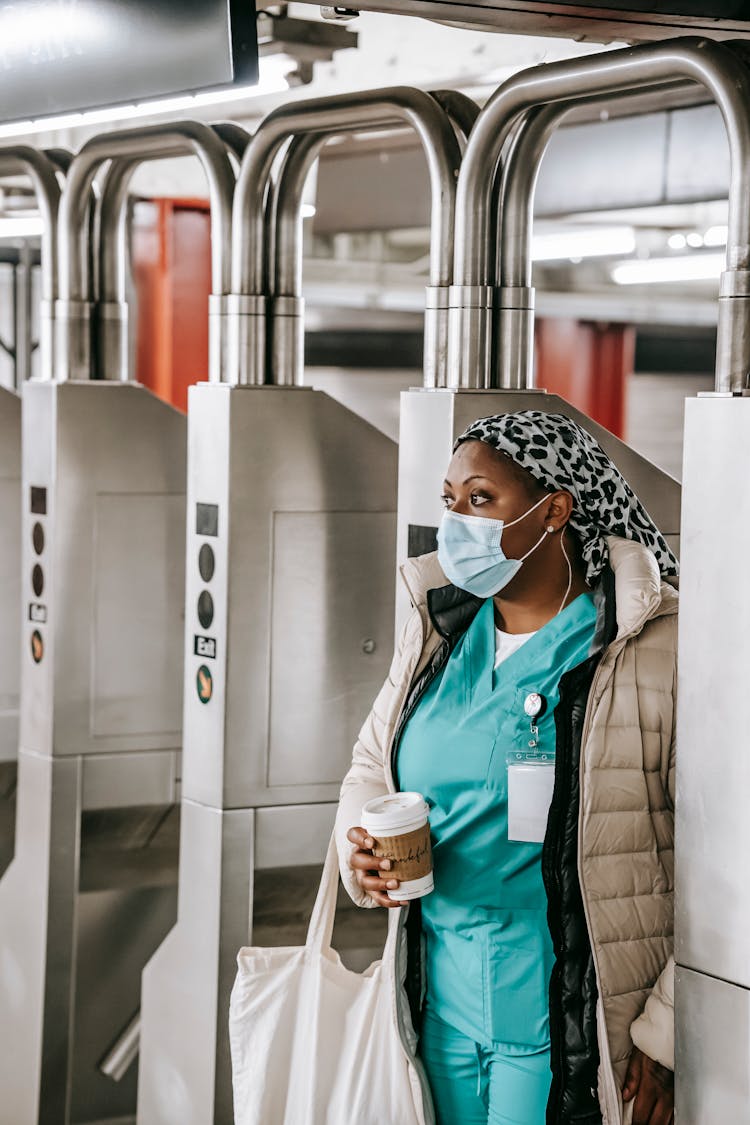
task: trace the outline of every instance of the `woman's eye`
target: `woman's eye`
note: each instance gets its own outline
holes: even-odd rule
[[[454,502],[454,498],[446,494],[442,494],[440,499],[444,507],[449,508]]]
[[[490,498],[485,495],[477,493],[472,493],[470,497],[471,502],[472,506],[480,506],[489,502]]]

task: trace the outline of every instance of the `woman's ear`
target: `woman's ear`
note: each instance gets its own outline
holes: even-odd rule
[[[558,531],[567,524],[574,507],[572,495],[568,491],[561,490],[551,495],[549,504],[546,510],[545,519],[545,526],[546,530]]]

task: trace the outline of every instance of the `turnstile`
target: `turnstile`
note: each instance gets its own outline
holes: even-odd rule
[[[21,397],[7,388],[0,388],[0,530],[0,619],[3,623],[0,647],[0,783],[0,874],[12,859],[14,840],[17,742],[20,681],[19,660],[21,611],[20,607],[21,569],[20,553],[21,541]]]
[[[256,132],[243,158],[234,204],[233,296],[229,299],[232,385],[191,387],[189,402],[188,485],[183,782],[178,924],[144,971],[138,1116],[143,1125],[227,1125],[233,1120],[227,1018],[238,949],[252,938],[255,944],[300,944],[332,827],[341,778],[348,768],[355,736],[387,673],[393,645],[396,474],[396,447],[386,436],[324,393],[302,386],[299,206],[305,171],[325,137],[348,130],[412,125],[423,140],[432,176],[434,311],[425,324],[433,360],[444,368],[447,289],[450,278],[455,176],[460,154],[450,119],[437,100],[424,93],[401,88],[291,104],[269,115]],[[382,951],[385,918],[377,912],[359,912],[350,903],[339,928],[339,947],[349,963],[366,964]],[[274,189],[268,179],[276,155],[291,140]]]
[[[83,147],[68,171],[60,212],[60,296],[56,308],[57,380],[33,382],[24,387],[22,505],[22,601],[35,612],[23,625],[16,855],[0,884],[0,1021],[3,1029],[0,1056],[1,1120],[17,1125],[60,1125],[121,1120],[134,1112],[136,1097],[132,1020],[138,1006],[141,968],[174,921],[176,901],[178,767],[181,736],[186,418],[134,383],[91,379],[92,326],[91,277],[87,277],[89,188],[96,169],[108,158],[135,160],[194,150],[209,172],[214,242],[214,303],[220,303],[229,281],[222,250],[228,243],[233,174],[224,145],[207,125],[187,124],[96,137]]]
[[[16,391],[2,387],[0,391],[0,876],[11,860],[14,847],[20,677],[20,659],[22,603],[21,594],[21,397]],[[49,376],[52,362],[52,308],[56,293],[56,251],[57,215],[60,192],[53,163],[41,152],[21,145],[0,148],[0,176],[24,174],[31,178],[43,222],[41,264],[40,369]],[[21,313],[31,316],[30,300],[23,300],[16,319],[16,353],[19,375],[27,377],[31,355],[20,339],[30,333],[29,325],[20,325]],[[23,607],[24,618],[35,612],[27,605]],[[25,284],[24,291],[28,297],[30,286]]]

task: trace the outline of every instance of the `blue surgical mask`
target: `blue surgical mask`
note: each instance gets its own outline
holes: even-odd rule
[[[438,559],[445,574],[454,585],[481,598],[487,598],[496,594],[506,586],[518,572],[524,562],[538,547],[547,536],[545,531],[535,545],[520,559],[509,559],[505,556],[501,542],[503,529],[521,521],[550,497],[545,496],[518,518],[508,523],[500,520],[458,514],[448,510],[444,512],[438,532]]]

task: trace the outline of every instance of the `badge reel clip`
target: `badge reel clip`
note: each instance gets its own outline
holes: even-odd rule
[[[554,753],[548,753],[541,748],[538,722],[547,711],[547,700],[540,692],[531,692],[525,698],[523,708],[529,722],[527,746],[523,749],[515,747],[508,756],[508,839],[519,842],[542,843],[546,832],[547,820],[554,787],[555,761]]]

